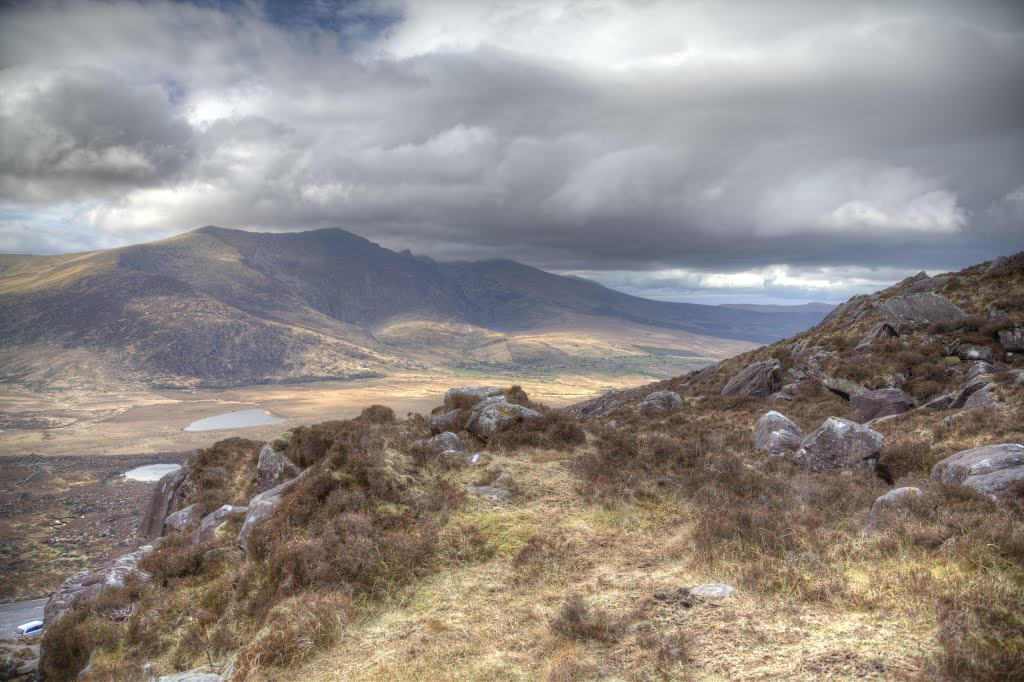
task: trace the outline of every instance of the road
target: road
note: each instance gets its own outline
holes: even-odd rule
[[[12,638],[16,627],[24,623],[34,620],[42,620],[44,608],[48,600],[44,598],[35,600],[10,603],[6,604],[0,604],[0,638]]]

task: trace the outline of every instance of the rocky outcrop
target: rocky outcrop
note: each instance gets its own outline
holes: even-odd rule
[[[1004,350],[1010,352],[1019,353],[1024,352],[1024,327],[1014,327],[1014,328],[1003,330],[998,332],[999,341]]]
[[[248,511],[248,506],[243,506],[224,505],[203,518],[198,528],[192,536],[192,542],[194,546],[214,541],[228,521],[235,519],[244,519]]]
[[[991,375],[995,373],[996,369],[990,362],[984,361],[980,361],[974,363],[969,370],[966,377],[969,382],[982,376],[987,375]]]
[[[282,503],[284,494],[292,487],[306,477],[313,468],[309,468],[300,473],[297,477],[283,483],[276,487],[252,497],[249,501],[243,524],[236,541],[237,546],[247,552],[247,545],[250,534],[255,527],[272,516],[277,507]]]
[[[294,478],[301,472],[300,468],[288,459],[283,452],[274,450],[272,444],[268,443],[260,450],[256,475],[256,493],[262,493],[278,486],[285,482]]]
[[[970,409],[982,407],[996,406],[1000,405],[993,396],[989,377],[982,375],[967,383],[955,396],[948,409]]]
[[[756,449],[772,456],[778,456],[796,451],[801,445],[804,435],[803,430],[796,424],[780,413],[774,410],[766,413],[756,423],[753,433],[753,441]]]
[[[964,319],[966,315],[963,311],[939,294],[930,292],[897,296],[875,304],[884,321],[891,325],[894,330],[901,334],[938,322],[952,322]]]
[[[764,398],[776,392],[782,383],[782,364],[775,358],[765,361],[753,363],[749,365],[728,381],[722,391],[722,395],[744,395]]]
[[[980,447],[960,452],[940,461],[933,466],[930,476],[932,480],[968,486],[986,494],[992,495],[1019,481],[1024,481],[1024,444],[1005,443]]]
[[[536,411],[517,404],[508,403],[503,396],[488,398],[474,406],[471,416],[466,425],[466,429],[486,442],[494,435],[505,430],[526,419],[538,418],[542,415]]]
[[[896,509],[904,502],[921,494],[921,490],[916,487],[903,487],[889,491],[875,499],[866,519],[865,529],[869,532],[877,531],[882,527],[885,514]]]
[[[179,509],[184,502],[186,485],[191,469],[187,464],[181,468],[162,477],[156,484],[146,511],[140,522],[138,533],[141,537],[151,541],[155,540],[165,534],[165,521],[168,516]]]
[[[922,406],[922,409],[945,410],[949,408],[955,398],[955,394],[945,394],[931,399]]]
[[[876,325],[872,329],[856,346],[856,350],[862,350],[868,347],[875,341],[881,339],[897,337],[899,335],[892,325],[883,322]]]
[[[466,386],[468,387],[454,388],[447,390],[444,397],[444,408],[447,412],[459,408],[459,403],[471,399],[477,402],[490,397],[499,396],[503,394],[503,388],[496,386]]]
[[[52,627],[80,603],[99,594],[106,589],[124,587],[128,579],[133,576],[146,582],[150,576],[138,568],[139,561],[155,548],[151,545],[145,545],[130,553],[122,556],[104,567],[95,571],[88,570],[77,573],[66,579],[45,605],[43,620],[46,628]]]
[[[826,471],[844,468],[867,467],[873,469],[884,443],[884,435],[870,428],[844,418],[830,417],[816,430],[807,436],[794,456],[794,462],[813,471]]]
[[[459,410],[452,410],[442,414],[431,416],[429,422],[429,426],[431,433],[438,434],[447,431],[456,431],[464,426],[458,423]]]
[[[872,391],[867,391],[851,398],[851,404],[864,422],[883,417],[901,414],[917,407],[917,401],[911,396],[898,388],[885,388]]]
[[[683,406],[683,399],[679,394],[673,391],[664,390],[654,392],[645,397],[637,406],[638,412],[647,415],[668,411]]]
[[[465,447],[457,435],[452,432],[444,432],[420,442],[422,445],[437,456],[442,456],[448,454],[460,454],[465,453]]]
[[[821,375],[820,380],[825,388],[846,400],[850,400],[855,396],[865,393],[868,389],[861,385],[847,379],[835,377],[828,375]]]
[[[199,524],[202,519],[201,512],[201,505],[197,504],[193,504],[167,516],[165,520],[165,530],[172,530],[177,532],[181,532]]]

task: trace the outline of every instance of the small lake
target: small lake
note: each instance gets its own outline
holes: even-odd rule
[[[138,467],[124,473],[124,477],[130,480],[146,482],[156,482],[165,475],[181,468],[180,464],[155,464]]]
[[[193,422],[182,430],[192,432],[225,429],[231,429],[272,424],[287,420],[272,416],[265,413],[258,408],[231,412],[201,419]]]

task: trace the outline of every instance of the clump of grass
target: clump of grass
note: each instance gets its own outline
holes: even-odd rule
[[[550,628],[554,634],[579,641],[586,640],[594,640],[602,642],[613,642],[619,640],[624,628],[623,623],[604,610],[591,608],[581,594],[573,592],[569,594],[564,601],[557,616],[550,621]]]

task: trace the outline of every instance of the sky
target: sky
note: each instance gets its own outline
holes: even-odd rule
[[[762,0],[429,0],[122,2],[0,1],[0,252],[46,253],[84,251],[155,240],[210,224],[266,232],[340,226],[395,250],[408,249],[443,260],[510,258],[553,271],[587,277],[629,293],[665,300],[768,303],[841,302],[853,294],[876,290],[921,270],[940,273],[1024,249],[1024,1]]]

